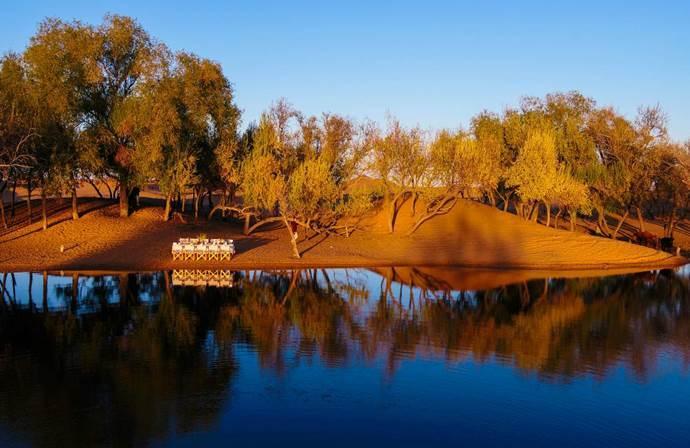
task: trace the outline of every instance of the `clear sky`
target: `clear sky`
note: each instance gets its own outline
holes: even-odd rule
[[[660,104],[670,117],[669,127],[673,139],[690,139],[690,1],[468,1],[267,1],[175,1],[19,0],[3,2],[0,15],[0,51],[22,51],[39,22],[47,16],[98,23],[106,11],[136,17],[152,35],[175,50],[188,50],[220,62],[235,87],[238,106],[244,110],[244,123],[254,120],[273,101],[283,96],[305,113],[336,112],[357,119],[383,120],[388,111],[405,123],[431,129],[466,125],[472,115],[483,109],[500,112],[523,96],[575,89],[632,117],[639,106]]]

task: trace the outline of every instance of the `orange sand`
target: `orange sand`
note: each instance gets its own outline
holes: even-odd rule
[[[447,215],[434,218],[425,224],[411,238],[403,234],[412,221],[409,208],[404,208],[400,213],[396,234],[388,234],[385,229],[385,216],[380,215],[369,220],[367,231],[357,231],[349,238],[316,236],[298,243],[304,256],[298,260],[291,258],[287,231],[280,227],[260,231],[249,237],[242,236],[240,225],[215,220],[209,223],[186,224],[161,221],[162,210],[157,202],[138,211],[127,219],[117,218],[117,205],[103,200],[90,199],[79,207],[87,212],[79,221],[71,221],[69,207],[56,207],[48,231],[40,231],[40,222],[9,232],[0,232],[0,270],[157,270],[179,268],[261,269],[299,267],[454,266],[497,269],[562,270],[637,270],[676,266],[686,262],[684,258],[632,244],[560,230],[526,222],[513,215],[477,203],[462,201]],[[170,254],[171,243],[181,237],[195,236],[204,232],[208,237],[235,238],[238,254],[230,262],[172,261]]]

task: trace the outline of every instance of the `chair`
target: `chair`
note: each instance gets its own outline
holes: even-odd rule
[[[220,260],[229,260],[231,255],[230,248],[227,244],[223,244],[219,246],[220,254]]]
[[[194,247],[196,255],[196,260],[206,259],[208,254],[208,249],[206,245],[204,244],[195,244]]]
[[[213,243],[207,247],[209,260],[219,260],[220,252],[220,248],[217,244]]]
[[[182,246],[180,243],[174,242],[172,244],[172,256],[173,260],[181,259],[182,255]]]
[[[186,260],[194,259],[195,255],[195,248],[193,244],[185,244],[182,249],[183,251],[183,259]]]

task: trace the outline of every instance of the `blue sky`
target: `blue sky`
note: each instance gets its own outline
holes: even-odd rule
[[[39,23],[46,15],[97,23],[107,11],[136,17],[152,35],[176,50],[188,50],[220,62],[236,90],[238,105],[244,110],[244,123],[254,120],[273,101],[283,96],[305,113],[336,112],[353,118],[383,120],[389,111],[406,124],[432,129],[466,125],[472,115],[483,109],[498,111],[517,103],[520,97],[575,89],[632,117],[639,106],[659,104],[668,113],[671,136],[678,140],[690,139],[690,2],[686,1],[542,1],[501,2],[497,1],[255,1],[55,1],[45,0],[3,3],[0,19],[0,51],[22,51]]]

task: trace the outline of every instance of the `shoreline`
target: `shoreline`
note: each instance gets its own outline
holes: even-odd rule
[[[276,275],[299,275],[301,271],[340,269],[365,270],[398,284],[419,287],[426,290],[470,291],[485,290],[531,281],[540,281],[552,279],[578,279],[610,277],[624,275],[656,275],[660,272],[676,268],[680,265],[636,267],[613,267],[606,269],[569,269],[565,270],[535,269],[527,270],[523,269],[483,268],[449,265],[427,266],[314,266],[246,267],[234,266],[214,266],[209,270],[228,270],[234,275],[257,271],[265,272]],[[173,267],[164,269],[126,270],[100,269],[35,269],[1,272],[3,278],[9,275],[30,273],[37,276],[82,277],[98,277],[103,276],[120,277],[132,274],[152,274],[186,269]],[[205,271],[204,266],[189,270],[196,271]]]
[[[133,272],[152,272],[195,269],[204,270],[235,270],[240,271],[251,270],[272,271],[276,270],[386,268],[450,268],[468,271],[577,273],[596,272],[608,275],[614,275],[618,273],[629,273],[678,268],[688,263],[687,258],[670,255],[667,259],[657,263],[583,264],[538,264],[532,265],[439,263],[413,262],[398,262],[389,260],[369,259],[358,262],[333,260],[325,261],[306,259],[292,259],[262,263],[253,261],[236,261],[164,262],[153,264],[112,265],[97,263],[82,264],[76,263],[37,265],[21,263],[8,263],[0,262],[0,272],[52,272],[63,271],[112,273]]]

